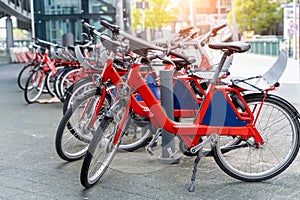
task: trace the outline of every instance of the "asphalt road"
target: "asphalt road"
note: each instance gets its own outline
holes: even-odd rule
[[[270,180],[258,183],[246,183],[233,179],[221,171],[211,157],[206,157],[202,160],[198,169],[195,192],[191,193],[188,190],[192,169],[193,159],[182,156],[180,164],[172,165],[165,165],[158,163],[157,158],[162,150],[157,149],[155,156],[151,157],[143,150],[133,153],[119,153],[113,162],[111,167],[100,182],[93,187],[87,190],[82,187],[79,180],[79,173],[82,161],[68,163],[60,159],[56,154],[54,146],[54,139],[57,126],[62,115],[62,103],[46,104],[35,104],[29,105],[25,102],[22,91],[17,87],[17,77],[22,65],[0,65],[0,132],[1,136],[0,143],[0,200],[21,199],[39,199],[65,199],[80,200],[109,199],[114,200],[123,199],[210,199],[300,199],[299,185],[300,181],[300,160],[298,156],[294,162],[285,172]],[[299,109],[300,107],[299,83],[283,83],[281,88],[276,93],[288,99]]]

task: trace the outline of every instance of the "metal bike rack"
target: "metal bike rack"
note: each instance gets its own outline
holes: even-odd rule
[[[169,118],[173,120],[174,118],[174,113],[173,92],[173,71],[171,70],[160,70],[159,75],[160,73],[161,103],[161,104],[164,108]],[[170,133],[163,129],[162,130],[162,153],[161,157],[158,158],[158,161],[163,164],[176,164],[180,162],[180,158],[175,156],[175,135]]]

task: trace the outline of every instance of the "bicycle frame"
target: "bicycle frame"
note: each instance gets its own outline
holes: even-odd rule
[[[131,89],[136,90],[142,97],[147,107],[142,106],[132,95],[128,98],[128,102],[131,106],[134,112],[143,116],[148,116],[153,124],[156,126],[160,126],[170,133],[178,135],[187,145],[190,148],[199,144],[200,137],[214,134],[230,136],[239,136],[247,140],[252,136],[257,146],[265,144],[263,139],[255,127],[254,121],[254,117],[238,89],[225,86],[218,86],[213,80],[210,84],[207,90],[206,95],[201,104],[198,112],[193,122],[189,123],[179,123],[169,119],[160,103],[153,94],[140,73],[140,63],[135,62],[132,66],[128,76],[127,83]],[[221,100],[225,101],[226,105],[223,109],[223,111],[217,112],[219,116],[221,113],[221,119],[226,119],[225,124],[220,121],[209,121],[210,118],[214,119],[217,115],[209,116],[209,111],[213,110],[212,106],[214,102],[217,102]],[[246,109],[246,112],[240,113],[229,98],[227,92],[232,92],[238,95]],[[114,140],[114,144],[117,144],[122,134],[122,126],[118,131]],[[230,120],[236,118],[235,125],[230,124]],[[231,115],[229,120],[227,115]],[[228,114],[227,107],[230,109]],[[127,119],[125,116],[123,120]]]
[[[113,67],[113,58],[108,59],[104,68],[101,75],[102,79],[102,83],[105,83],[109,80],[116,86],[119,84],[124,82],[121,76],[127,74],[128,70],[121,71],[117,70]],[[177,79],[182,81],[191,96],[196,104],[200,105],[203,99],[201,96],[201,98],[197,97],[190,87],[187,81],[193,80],[198,88],[200,89],[203,94],[205,94],[205,92],[201,87],[198,81],[199,78],[186,75],[177,75]],[[150,113],[149,109],[143,100],[141,101],[136,98],[138,94],[133,94],[132,97],[134,100],[132,106],[135,113],[143,117],[150,118]],[[103,84],[101,89],[102,93],[99,93],[100,97],[95,106],[95,110],[91,119],[89,122],[89,127],[93,126],[99,112],[105,99],[106,92],[106,88],[105,84]],[[194,117],[198,110],[198,107],[194,109],[188,109],[174,108],[174,117]],[[137,69],[142,79],[144,74],[141,74],[140,68],[140,64]],[[87,110],[84,110],[81,117],[82,119]],[[158,102],[160,102],[155,95],[154,97]],[[153,90],[152,92],[150,88],[150,92],[153,96]],[[87,108],[90,103],[91,102],[87,102]],[[153,123],[159,126],[156,122],[151,122]]]

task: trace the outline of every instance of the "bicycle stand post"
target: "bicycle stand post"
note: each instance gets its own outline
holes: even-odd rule
[[[174,113],[173,92],[173,71],[171,70],[161,70],[160,72],[161,98],[161,104],[164,108],[166,112],[166,113],[170,119],[174,119]],[[158,159],[159,162],[163,164],[176,164],[180,162],[180,157],[177,158],[173,155],[175,155],[175,135],[170,133],[163,129],[162,130],[162,154]]]

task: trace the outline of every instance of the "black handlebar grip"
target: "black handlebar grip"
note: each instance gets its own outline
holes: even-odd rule
[[[189,28],[181,29],[179,32],[179,34],[182,35],[189,33],[193,28],[194,27],[187,27]]]
[[[83,22],[83,26],[88,29],[90,28],[90,26],[87,22]]]
[[[95,28],[96,27],[92,26],[86,22],[83,22],[83,26],[90,30],[94,30]]]
[[[111,25],[110,23],[104,20],[101,20],[100,23],[102,25],[108,29],[110,29]]]
[[[225,23],[221,25],[213,28],[212,31],[214,33],[216,33],[220,30],[227,26],[227,24]]]
[[[101,20],[100,23],[102,25],[113,32],[114,34],[118,34],[120,29],[121,28],[117,25],[110,24],[110,23],[104,20]]]

